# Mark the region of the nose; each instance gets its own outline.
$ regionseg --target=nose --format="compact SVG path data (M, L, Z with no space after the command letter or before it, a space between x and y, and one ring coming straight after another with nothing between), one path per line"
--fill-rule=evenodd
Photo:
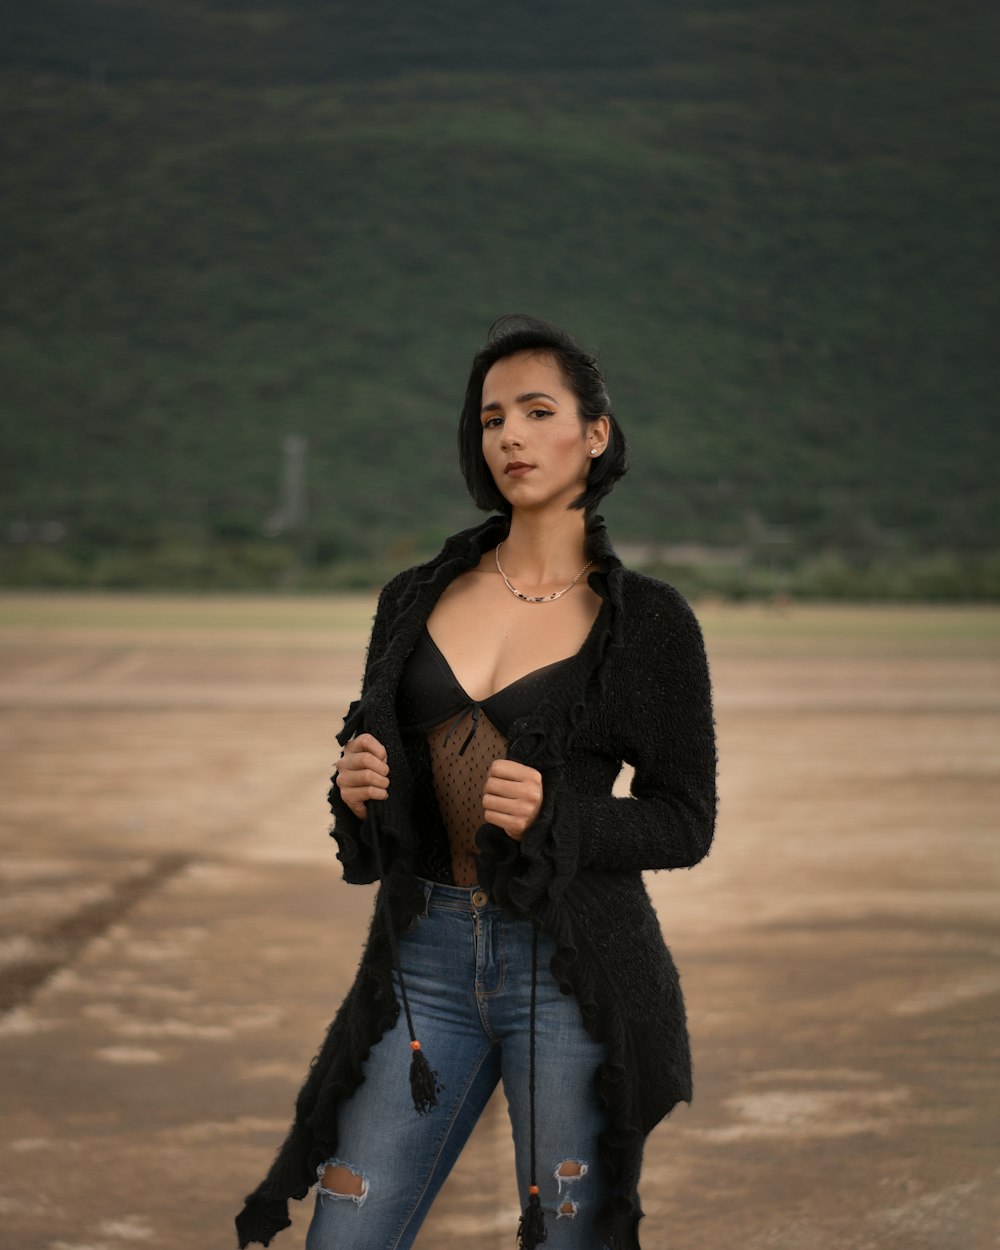
M521 448L524 444L523 433L516 419L508 416L504 421L501 437L501 449L506 450L516 447Z

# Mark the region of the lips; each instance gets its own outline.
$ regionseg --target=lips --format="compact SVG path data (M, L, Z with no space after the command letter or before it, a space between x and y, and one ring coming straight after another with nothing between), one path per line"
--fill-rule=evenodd
M519 477L523 476L535 467L524 462L515 461L507 464L504 470L505 474L510 477Z

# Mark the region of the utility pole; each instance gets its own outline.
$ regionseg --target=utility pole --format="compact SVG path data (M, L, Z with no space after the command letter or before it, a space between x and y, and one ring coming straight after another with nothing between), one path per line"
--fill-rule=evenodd
M276 537L289 531L298 531L301 539L307 517L306 466L307 438L300 434L288 434L282 438L282 468L279 500L276 508L263 524L264 533L269 537Z

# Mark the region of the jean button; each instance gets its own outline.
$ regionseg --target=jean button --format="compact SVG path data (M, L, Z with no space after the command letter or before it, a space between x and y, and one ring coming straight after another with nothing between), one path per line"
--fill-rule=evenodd
M472 893L471 900L473 904L477 909L485 906L488 901L488 895L483 889L477 889Z

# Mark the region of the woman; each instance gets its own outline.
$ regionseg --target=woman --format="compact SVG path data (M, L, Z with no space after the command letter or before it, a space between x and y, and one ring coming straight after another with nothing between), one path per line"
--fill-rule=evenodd
M379 596L360 699L346 715L331 802L345 881L382 881L360 970L298 1097L294 1124L270 1172L237 1219L241 1245L264 1242L289 1224L286 1201L319 1184L306 1250L401 1250L412 1245L422 1220L497 1082L502 1079L510 1110L522 1205L518 1245L556 1250L637 1250L640 1207L637 1188L645 1136L677 1102L691 1097L690 1055L679 981L640 875L644 869L691 867L708 852L715 816L715 747L707 665L697 621L676 590L621 566L594 507L625 471L625 445L597 363L563 330L514 315L497 321L473 363L459 428L461 466L474 501L497 515L449 540L437 558L394 577ZM611 796L623 760L635 767L630 798Z

